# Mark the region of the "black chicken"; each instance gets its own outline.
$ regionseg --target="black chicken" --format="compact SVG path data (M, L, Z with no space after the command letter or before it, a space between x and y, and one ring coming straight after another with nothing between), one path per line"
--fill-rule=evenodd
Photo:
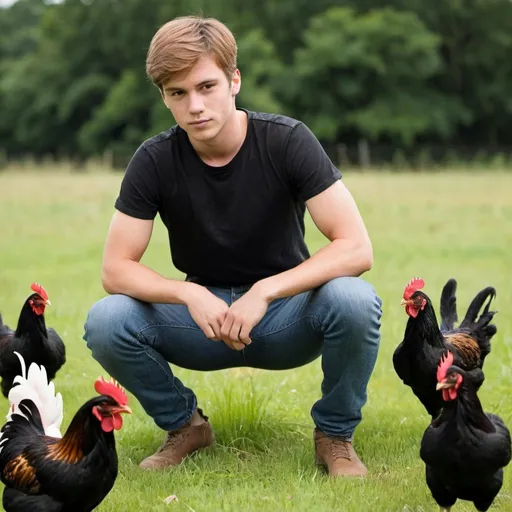
M508 465L511 459L511 441L510 432L499 416L485 413L476 392L476 387L466 372L453 364L454 356L449 352L439 365L437 375L437 390L442 390L442 398L445 404L440 414L425 431L421 443L420 456L426 465L426 478L428 487L441 510L449 511L458 499L472 501L479 512L488 510L502 486L503 480L503 468Z
M456 365L468 372L478 369L472 377L477 387L481 385L485 377L481 370L484 358L490 351L490 339L496 332L496 327L490 323L495 313L488 310L496 293L494 288L488 287L478 293L471 303L464 318L459 327L455 328L456 314L455 281L450 279L443 289L441 310L442 320L440 330L432 303L428 296L420 290L425 285L422 279L416 278L411 280L405 288L402 302L409 317L402 343L396 349L393 356L393 364L396 372L403 382L410 387L432 417L436 417L443 405L442 397L435 390L437 365L442 354L449 350L453 352ZM482 305L488 299L483 311L479 316Z
M44 316L46 306L51 305L46 291L40 284L34 283L30 286L34 293L27 298L21 310L16 331L12 330L4 325L0 315L0 373L2 393L6 398L12 386L14 378L20 373L20 363L14 352L18 352L22 355L28 366L33 362L46 368L48 377L51 381L65 361L65 346L61 338L53 328L47 329Z
M62 438L47 436L41 417L41 412L31 399L23 399L17 404L11 404L12 409L17 411L9 415L10 419L1 429L0 452L0 479L5 485L3 496L3 505L6 512L90 512L102 502L114 485L118 470L118 461L113 430L119 430L123 423L121 413L131 413L125 392L113 381L108 382L101 378L95 382L95 391L101 395L88 401L78 410ZM56 415L52 412L45 411L48 418ZM15 395L16 385L11 393Z

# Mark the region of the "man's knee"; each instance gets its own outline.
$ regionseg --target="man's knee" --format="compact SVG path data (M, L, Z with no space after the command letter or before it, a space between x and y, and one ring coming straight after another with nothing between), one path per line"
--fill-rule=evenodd
M113 349L112 344L115 338L120 335L126 328L127 321L133 316L133 311L138 301L124 295L117 294L108 296L100 300L93 305L88 314L84 327L84 333L83 338L94 355L104 352L109 352Z
M377 295L372 285L360 278L356 277L343 277L336 278L326 283L318 289L318 300L323 303L323 309L333 321L338 320L342 322L353 326L353 328L360 329L368 328L369 326L380 327L380 320L382 313L381 307L383 302Z

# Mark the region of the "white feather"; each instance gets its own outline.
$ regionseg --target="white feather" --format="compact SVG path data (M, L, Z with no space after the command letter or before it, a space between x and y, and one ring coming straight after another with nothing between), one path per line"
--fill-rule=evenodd
M7 420L10 421L12 414L15 413L25 416L19 409L19 403L24 399L30 399L38 408L46 435L61 438L62 436L60 429L63 418L63 403L61 393L55 394L55 388L53 382L48 382L46 370L44 366L39 366L35 363L30 364L27 375L25 362L22 356L18 352L14 352L19 358L22 370L21 375L16 376L13 382L15 384L9 392L8 398L10 402L10 407L7 416Z

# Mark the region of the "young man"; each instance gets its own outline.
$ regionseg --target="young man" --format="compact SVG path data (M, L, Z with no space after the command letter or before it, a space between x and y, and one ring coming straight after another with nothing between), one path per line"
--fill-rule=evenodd
M232 33L219 20L182 16L161 27L151 41L147 59L147 73L159 90L178 125L142 143L128 165L106 242L102 273L103 288L111 295L95 304L88 315L84 337L95 359L138 399L149 416L167 433L161 449L141 462L141 468L154 469L177 465L189 454L214 443L215 437L207 417L199 410L194 393L173 375L168 363L184 368L206 371L242 366L279 370L302 366L322 355L322 397L312 407L317 462L326 465L331 476L363 476L368 472L352 447L352 435L361 418L361 409L366 400L366 388L378 352L381 304L372 287L358 277L372 266L372 246L352 196L339 179L341 175L305 124L285 116L251 112L235 108L235 98L241 87L241 76L236 66L236 44ZM188 276L185 281L166 279L139 262L149 243L157 212L168 229L173 264ZM310 258L304 239L304 215L306 206L317 226L331 242Z

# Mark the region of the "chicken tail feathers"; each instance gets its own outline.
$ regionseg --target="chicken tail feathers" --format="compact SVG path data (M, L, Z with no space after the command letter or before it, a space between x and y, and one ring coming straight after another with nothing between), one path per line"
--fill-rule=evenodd
M61 438L62 436L60 429L63 418L63 406L62 395L59 393L55 393L54 383L48 381L46 370L44 366L39 366L35 363L31 364L27 372L26 365L23 356L17 352L14 352L20 360L21 370L21 374L16 376L13 382L13 386L9 392L10 409L7 415L7 420L10 420L13 414L20 412L20 404L25 400L30 400L38 410L43 427L44 433L49 436Z
M471 302L464 318L458 328L468 333L477 340L481 351L481 360L483 361L486 355L490 353L491 347L490 343L491 339L497 332L497 327L490 323L497 311L490 311L491 302L496 298L496 291L494 287L486 287L477 294Z
M36 430L39 435L44 435L45 433L40 412L37 406L29 399L25 399L20 402L18 407L22 417L26 418L30 424L32 428Z
M2 428L0 434L0 467L5 460L10 460L14 454L9 453L10 449L9 442L12 439L16 439L25 436L43 435L45 434L39 411L36 405L29 399L25 399L19 404L17 412L12 414L11 418ZM7 453L3 453L5 448Z
M457 281L452 278L447 281L442 290L440 304L441 328L442 333L452 330L458 321L457 310L456 297Z
M9 335L13 333L12 329L10 329L7 325L3 323L3 319L1 313L0 314L0 338L4 336Z

